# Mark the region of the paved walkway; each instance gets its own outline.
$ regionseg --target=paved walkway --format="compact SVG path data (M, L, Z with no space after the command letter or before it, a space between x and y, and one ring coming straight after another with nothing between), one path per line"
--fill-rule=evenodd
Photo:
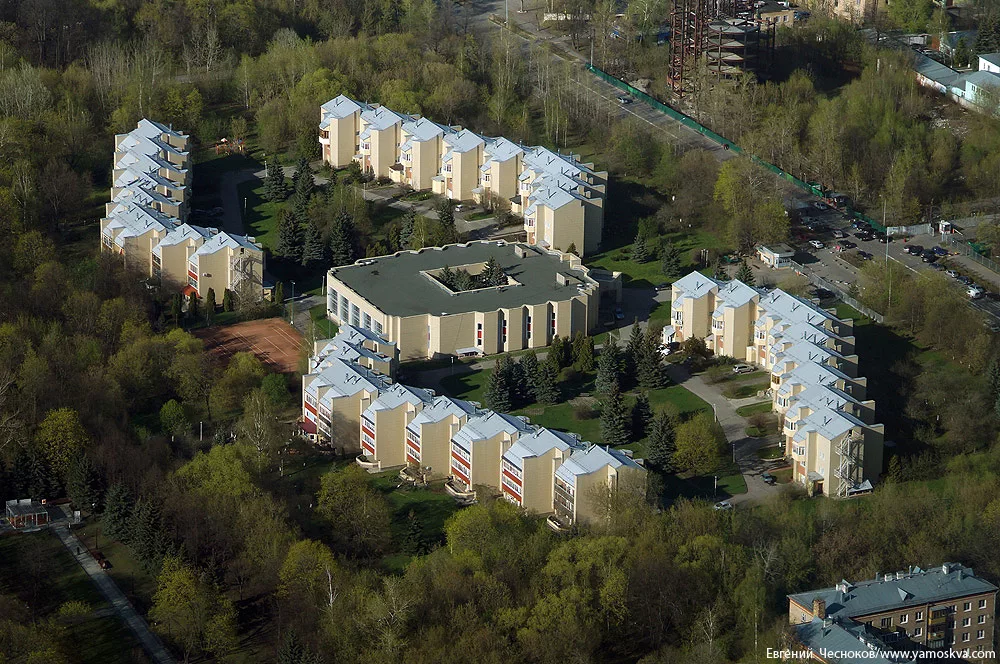
M760 402L759 398L744 399L732 401L723 396L718 389L707 384L701 376L691 375L680 365L667 365L667 372L673 382L681 385L711 405L730 445L734 447L737 464L747 486L747 492L728 499L732 504L761 502L769 495L775 493L779 488L766 485L761 478L761 474L767 469L767 464L756 455L757 450L773 442L770 438L751 438L745 435L746 419L736 413L736 409L740 406Z
M72 555L87 573L124 623L131 629L151 660L157 664L176 664L176 660L171 656L157 636L152 632L144 619L139 615L111 577L100 566L81 542L67 527L59 526L54 528L57 535Z

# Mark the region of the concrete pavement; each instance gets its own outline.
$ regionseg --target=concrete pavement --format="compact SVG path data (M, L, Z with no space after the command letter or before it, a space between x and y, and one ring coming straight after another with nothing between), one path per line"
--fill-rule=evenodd
M105 598L109 601L117 614L134 634L152 661L157 664L176 664L176 660L171 656L159 638L152 632L144 619L139 615L111 577L100 566L69 528L64 526L58 526L53 529L66 548L86 572Z

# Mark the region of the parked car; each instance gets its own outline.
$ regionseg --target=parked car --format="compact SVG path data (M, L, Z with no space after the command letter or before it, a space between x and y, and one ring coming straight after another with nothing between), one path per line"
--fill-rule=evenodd
M658 292L668 290L671 288L671 284L665 282L656 285L654 289Z
M633 102L633 98L623 95L618 97L617 98L618 102L623 105L625 105L629 104Z
M616 320L620 320L624 319L625 316L622 307L616 307L614 312L615 318Z
M983 297L984 293L983 289L977 285L974 284L969 286L967 290L967 294L970 299L978 299Z
M765 472L761 474L761 479L767 484L772 486L777 483L776 477L769 472Z
M867 251L859 250L858 255L861 259L866 260L871 260L873 259L873 255Z
M848 240L844 240L839 243L844 249L852 249L857 247L857 244Z
M735 364L732 370L734 374L739 374L750 373L756 370L752 365L746 364Z
M934 246L931 250L935 254L940 257L947 256L949 252L945 248L938 246Z
M728 501L720 501L715 504L714 507L715 510L720 511L733 510L733 505Z
M892 238L884 233L879 232L874 234L876 240L881 243L888 243L892 242Z
M872 235L870 231L863 230L855 233L855 237L859 240L864 241L868 241L872 239Z
M960 275L956 270L952 269L947 269L946 274L950 277L955 278L957 279Z
M846 238L847 234L843 231L839 229L832 230L832 234L835 239L839 239Z
M943 271L946 269L944 265L940 263L930 263L930 268L936 271Z
M973 282L971 278L967 276L961 275L956 277L957 281L965 285L972 285Z
M934 263L938 260L938 256L937 256L931 252L924 252L921 257L922 262L927 263Z
M814 248L817 249L823 249L825 246L823 242L819 240L814 239L809 241L809 245Z
M870 226L867 222L861 221L856 221L852 223L851 227L856 230L871 230Z
M817 201L813 203L814 207L819 210L825 210L829 209L829 206L825 203L821 201Z
M904 253L917 256L921 255L925 249L922 246L918 245L909 244L904 247Z

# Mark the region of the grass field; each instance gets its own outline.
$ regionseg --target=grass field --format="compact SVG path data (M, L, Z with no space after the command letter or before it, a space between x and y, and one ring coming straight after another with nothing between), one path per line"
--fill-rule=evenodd
M755 396L762 391L768 389L770 382L758 382L754 383L730 384L724 387L722 391L723 395L729 399L738 399L747 398Z
M741 408L736 409L737 414L743 417L749 417L756 414L767 413L771 413L773 405L771 401L765 401L758 403L740 407Z
M310 317L315 328L315 334L317 339L332 338L338 333L338 326L332 321L327 318L326 311L326 304L322 303L310 309Z
M71 601L84 602L92 611L107 610L110 606L84 571L51 530L0 538L0 592L16 596L25 608L25 621L50 616L62 605ZM69 625L63 638L66 651L73 654L72 661L84 664L103 664L107 662L147 662L132 634L116 615L92 615Z
M125 545L98 534L99 526L96 521L92 520L77 531L77 535L88 548L101 551L111 564L108 574L115 580L122 592L126 594L137 610L144 614L150 608L152 597L156 589L156 579L143 570L129 548Z
M586 261L588 266L622 272L625 287L651 287L669 280L663 274L660 262L654 259L644 263L639 263L631 259L631 250L629 246L608 250L593 256ZM707 249L724 250L725 244L713 234L701 231L688 233L673 233L665 235L666 240L680 249L683 274L692 269L691 255L693 250ZM664 318L669 314L665 314L660 317Z
M444 542L444 525L446 520L459 509L454 499L444 492L443 482L433 482L429 488L418 488L405 486L396 488L400 483L397 471L390 471L374 476L373 485L386 496L392 510L391 532L394 542L401 543L406 539L410 524L410 513L419 525L423 543L428 549ZM403 551L384 557L383 565L391 571L402 571L413 557Z
M245 201L245 212L243 217L244 227L247 234L255 237L257 241L262 243L264 247L273 251L275 245L277 241L277 219L282 203L278 202L267 201L263 197L264 184L256 179L242 182L238 186L238 195L241 202Z

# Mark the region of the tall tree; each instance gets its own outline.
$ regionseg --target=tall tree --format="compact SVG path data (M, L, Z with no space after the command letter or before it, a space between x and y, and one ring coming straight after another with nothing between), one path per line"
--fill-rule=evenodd
M131 539L132 525L132 516L134 505L134 498L126 485L120 482L111 485L106 493L104 510L102 514L101 521L105 535L110 538L121 542L125 542Z
M217 308L216 295L213 288L209 288L205 300L205 316L207 325L211 325Z
M663 367L659 336L653 328L647 327L638 349L638 356L636 360L636 373L639 386L648 389L656 389L663 387L666 377Z
M637 235L633 244L631 256L634 261L641 264L649 261L649 255L647 247L646 239L642 234Z
M282 166L277 158L272 158L267 164L264 188L264 197L269 201L275 202L284 200L287 196L287 186Z
M674 464L675 442L673 423L668 413L661 411L655 415L650 426L647 444L647 461L664 473L674 472Z
M735 276L735 279L751 287L755 286L755 278L752 270L748 264L744 261L741 261L740 266Z
M537 391L537 386L539 378L538 374L540 365L537 354L533 349L523 355L519 361L523 373L525 377L523 393L525 401L530 403L538 401Z
M198 317L199 302L198 301L198 294L193 291L189 294L188 303L188 315L193 319L197 319Z
M613 337L609 336L602 349L597 362L597 374L595 382L595 387L598 393L608 394L613 386L620 387L622 366L621 351Z
M440 203L437 208L438 222L436 235L438 245L450 244L458 241L459 237L455 221L452 200L445 198Z
M606 445L617 446L623 445L629 442L630 414L617 383L613 383L610 390L605 396L600 419L602 440Z
M702 476L713 471L720 463L725 436L721 428L710 413L702 412L678 426L675 431L675 448L674 459L678 469L691 471Z
M326 247L322 240L321 232L315 223L307 222L305 225L305 235L302 258L302 265L307 268L314 269L320 266L324 263L326 256Z
M574 337L573 344L573 363L580 372L588 372L594 370L594 338L587 335L582 332L578 331Z
M412 208L408 208L404 214L401 221L399 242L401 248L410 248L410 241L414 231L416 220L416 211Z
M275 254L295 263L300 263L302 258L303 246L302 228L298 218L291 212L283 208L278 213L277 229L278 236L275 248Z
M351 264L356 260L355 243L355 230L353 217L345 211L335 220L330 237L330 256L331 262L334 267Z
M511 394L513 387L510 382L510 374L504 357L500 357L497 361L488 379L486 390L484 394L484 399L487 407L498 412L508 412L513 409Z
M645 392L639 392L637 395L631 411L632 435L637 440L644 438L651 423L653 415L648 396Z
M507 277L503 269L500 265L496 258L491 256L488 260L483 270L482 277L485 286L499 286L506 285L507 281Z
M559 402L560 394L557 382L558 374L553 362L546 361L541 363L538 367L536 375L536 380L533 391L537 402L543 404L553 404Z
M48 411L44 420L40 423L35 437L38 448L47 462L59 477L65 478L74 459L85 450L91 440L82 425L77 411L69 408L61 408Z
M661 259L661 271L668 280L672 281L680 278L682 269L680 251L675 245L668 243L663 247Z
M379 555L391 541L390 523L391 517L390 509L384 496L371 486L368 474L355 465L339 470L332 470L322 477L317 507L320 514L324 516L330 524L333 536L345 553L358 557L367 557Z
M76 507L86 510L95 510L99 513L103 508L104 485L102 476L87 454L80 454L72 463L67 478L67 495Z

